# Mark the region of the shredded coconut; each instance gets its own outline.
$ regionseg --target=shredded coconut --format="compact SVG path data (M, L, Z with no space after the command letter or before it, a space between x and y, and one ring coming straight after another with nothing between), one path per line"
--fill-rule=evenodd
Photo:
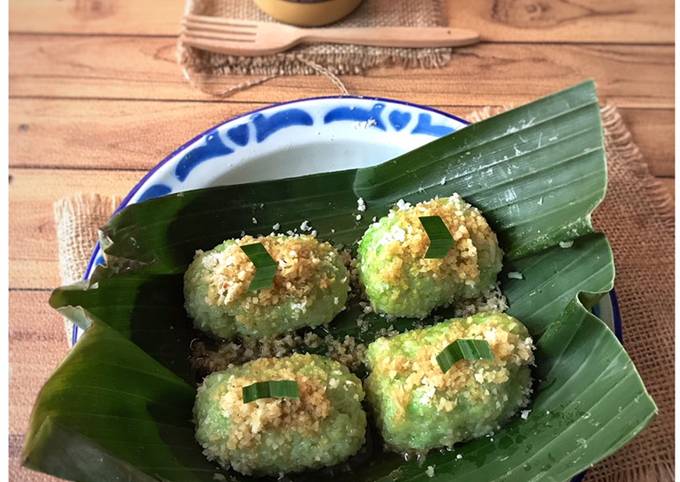
M312 435L318 434L320 430L320 422L331 414L332 406L326 392L327 374L321 370L315 371L313 376L299 375L300 359L295 357L286 359L262 358L252 362L253 373L262 374L265 378L275 371L278 376L296 381L301 395L298 399L284 399L264 398L248 403L243 403L242 388L258 381L254 376L230 376L227 382L229 388L219 395L219 406L222 411L227 413L232 423L226 445L229 450L246 449L256 444L260 433L272 428L283 427ZM339 380L335 380L336 386Z
M407 202L406 203L403 199L399 199L396 205L399 210L403 210L407 209L411 207L411 204Z
M502 315L493 315L482 323L476 323L473 318L469 317L437 326L439 330L447 330L437 341L427 337L429 328L413 330L397 336L398 340L377 339L371 346L369 357L372 371L367 383L371 383L371 379L400 380L390 386L388 395L394 404L396 419L404 417L416 389L423 403L430 404L441 411L450 412L457 407L457 398L451 398L448 394L455 394L463 387L469 387L469 396L484 403L491 397L490 387L497 387L507 382L514 367L530 365L534 362L533 343L525 344L527 337L517 333L518 324ZM466 362L461 361L458 369L442 372L436 360L437 353L457 339L482 339L491 329L495 332L495 338L489 345L494 354L493 361ZM391 343L401 346L419 346L418 350L404 357L401 353L393 355L394 351L389 349Z
M326 272L324 267L333 264L337 258L337 253L329 243L321 243L309 235L300 235L292 237L275 235L257 237L245 236L231 244L227 244L222 251L206 253L202 263L210 272L206 280L209 286L207 303L214 306L223 306L229 309L234 309L238 303L238 311L258 310L263 307L277 304L284 296L293 296L299 298L301 305L300 310L304 311L305 306L314 301L318 287L324 289L330 287L336 281L333 273ZM255 267L239 246L261 242L268 252L278 264L272 287L253 293L248 293L248 288L255 274Z

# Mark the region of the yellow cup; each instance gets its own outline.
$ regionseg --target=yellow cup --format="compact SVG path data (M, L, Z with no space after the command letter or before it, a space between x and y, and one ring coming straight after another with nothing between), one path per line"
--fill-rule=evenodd
M254 0L255 4L263 11L279 21L290 24L307 27L324 25L332 23L346 16L359 6L362 0Z

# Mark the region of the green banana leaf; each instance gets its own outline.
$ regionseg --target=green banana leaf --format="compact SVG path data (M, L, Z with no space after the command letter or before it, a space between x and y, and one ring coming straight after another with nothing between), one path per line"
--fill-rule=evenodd
M285 232L307 219L323 239L353 247L372 216L382 216L396 200L418 201L457 192L481 209L498 234L506 254L505 271L499 276L512 313L526 324L537 341L534 397L528 418L518 417L496 435L456 446L454 451L431 452L423 465L381 451L377 435L369 429L367 446L343 466L290 477L294 480L412 481L419 480L566 480L621 447L643 429L657 411L627 353L604 323L586 310L613 286L614 266L607 238L593 232L589 216L605 195L606 168L598 105L593 83L586 83L479 123L375 167L186 192L127 207L103 228L108 268L99 268L90 282L55 290L49 303L87 331L42 390L34 408L23 454L25 466L65 478L84 481L133 480L171 480L176 481L253 480L221 469L205 460L194 438L191 411L197 380L188 362L189 346L194 333L183 309L182 274L197 248L209 248L245 229L249 234L266 234L277 221ZM350 334L368 343L386 321L374 315L371 329L363 333L357 326L358 306L351 306L324 330L336 336ZM361 221L355 219L357 198L362 196L368 207ZM413 327L414 320L404 319L389 322L402 331ZM434 479L424 473L427 465L435 466ZM508 278L510 271L521 272L523 279Z

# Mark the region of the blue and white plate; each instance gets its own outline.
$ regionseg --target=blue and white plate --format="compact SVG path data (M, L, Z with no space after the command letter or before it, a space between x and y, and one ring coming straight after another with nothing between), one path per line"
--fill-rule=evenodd
M389 99L344 96L313 98L278 104L251 112L226 121L197 136L176 150L147 173L125 198L118 209L143 200L181 191L207 187L297 176L307 174L374 165L402 154L462 128L468 124L464 119L426 107ZM603 298L593 311L612 327L621 339L621 323L615 294L612 290L609 296ZM85 274L86 279L90 277L96 264L103 264L104 259L100 246L96 245ZM76 342L81 332L75 326L72 341Z

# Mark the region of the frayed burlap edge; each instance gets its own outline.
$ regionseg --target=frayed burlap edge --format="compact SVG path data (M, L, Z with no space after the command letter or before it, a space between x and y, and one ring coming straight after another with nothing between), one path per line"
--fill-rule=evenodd
M367 47L368 55L346 54L322 54L302 53L298 47L289 52L264 57L277 60L275 65L263 61L263 57L239 57L210 53L186 45L178 38L177 49L177 59L180 64L194 74L279 75L277 76L312 75L317 74L316 70L308 65L305 61L311 61L324 66L337 75L361 75L373 68L388 66L431 69L442 68L450 62L452 55L452 48L428 49L414 49Z
M334 85L338 86L341 94L349 96L349 91L339 79L339 75L362 75L367 70L379 67L397 66L405 68L418 68L433 69L445 67L452 57L452 49L428 49L437 51L425 54L419 53L401 52L408 49L381 49L390 51L379 56L335 55L314 55L292 52L279 55L280 65L258 65L259 58L224 56L203 51L184 45L179 38L177 46L177 60L182 69L183 76L192 86L212 96L226 97L281 76L306 75L321 75L327 77ZM233 75L258 75L261 76L226 88L223 86L224 76ZM201 57L207 59L199 63L195 60Z
M670 229L674 229L675 225L674 203L672 197L664 186L653 177L638 147L635 143L617 108L610 105L606 105L601 109L603 126L606 134L605 139L608 148L615 149L618 154L644 186L656 209L656 213Z
M654 178L617 109L608 105L601 110L611 176L625 176L625 180L610 185L613 197L608 197L594 216L595 226L601 226L610 239L618 267L616 288L620 295L619 305L622 313L624 344L658 407L658 415L644 431L623 448L591 469L586 478L586 482L669 482L674 480L674 372L673 259L673 239L675 223L672 197L664 186ZM620 223L623 210L644 218L635 227L636 231L624 236L626 222ZM622 197L622 193L634 194L633 183L637 183L643 196L639 199ZM639 263L650 248L655 250L653 260Z
M71 283L79 280L82 276L92 248L97 239L98 227L106 222L120 199L97 195L78 195L55 202L55 213L59 246L60 271L63 283ZM654 431L673 431L673 427L663 427L659 416L647 430L642 432L635 441L593 467L588 473L586 480L590 482L634 482L674 481L674 464L672 443L668 446L654 442ZM674 230L673 202L665 187L653 178L638 148L615 107L607 105L601 109L607 152L611 161L624 164L626 169L633 174L648 196L655 215L669 231ZM506 110L502 107L487 107L468 114L467 118L474 123ZM656 380L656 398L658 403L664 399L673 398L672 394L663 397L659 396L659 389L673 390L673 379L664 384ZM620 468L616 460L636 460L625 469ZM67 322L67 340L71 340L71 324ZM624 321L624 335L627 323L635 323L627 317ZM660 411L668 409L660 404ZM636 353L631 352L631 356L635 359ZM650 336L650 343L656 338ZM639 365L641 371L645 366Z
M55 218L58 246L60 276L62 284L67 285L80 281L85 271L97 239L99 227L103 225L108 221L121 199L120 197L112 197L96 194L79 194L58 200L53 204L53 213ZM65 318L65 327L67 339L70 347L73 333L73 323Z

